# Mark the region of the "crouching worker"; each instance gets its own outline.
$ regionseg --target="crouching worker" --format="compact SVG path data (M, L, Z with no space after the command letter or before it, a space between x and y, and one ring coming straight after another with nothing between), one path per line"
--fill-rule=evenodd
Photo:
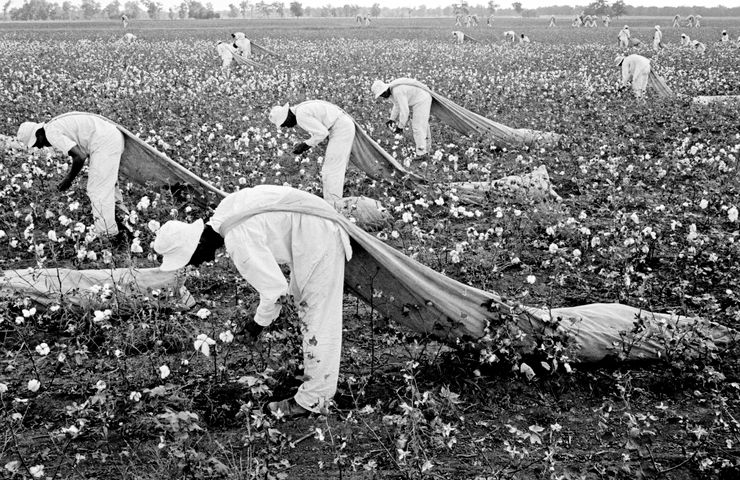
M622 71L621 82L623 86L627 86L631 85L634 95L638 98L643 98L645 94L651 69L650 60L637 54L633 54L626 57L620 55L615 58L615 66L621 66Z
M124 137L116 126L95 115L83 113L69 113L54 118L46 123L25 122L19 126L17 139L29 147L42 148L52 146L69 155L72 159L72 164L67 175L57 186L57 190L62 191L68 190L88 159L87 194L91 203L95 229L99 235L114 237L114 242L120 244L132 238L132 234L121 218L129 212L123 204L121 191L118 186L118 175L121 158L124 148ZM119 215L115 215L118 208Z
M254 339L277 318L281 310L281 299L291 294L297 307L303 341L304 382L294 397L268 404L268 408L277 416L294 417L322 411L335 394L338 380L342 339L342 307L345 260L350 260L352 253L348 236L344 229L326 217L335 214L332 208L318 197L289 187L263 185L230 194L221 201L208 223L198 220L190 224L174 220L166 222L157 233L154 250L163 256L161 270L173 271L189 265L197 265L214 259L216 250L224 246L241 275L259 293L260 299L253 318L247 319L245 329ZM284 277L279 265L288 265L290 269L290 284Z

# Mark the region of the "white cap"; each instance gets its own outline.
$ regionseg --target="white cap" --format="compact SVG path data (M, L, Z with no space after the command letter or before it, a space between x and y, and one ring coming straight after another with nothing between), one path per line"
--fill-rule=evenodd
M616 66L619 66L624 61L625 57L622 55L618 55L615 59L614 61Z
M172 271L177 270L187 265L196 249L199 243L204 227L203 219L199 219L190 224L175 220L171 220L165 223L157 232L153 246L155 251L163 257L160 270L165 271Z
M289 108L289 103L287 103L282 106L276 106L272 107L268 115L269 121L279 127L285 122L288 116Z
M28 147L32 147L36 142L36 132L45 125L41 123L31 122L25 122L20 125L16 136L19 141Z
M660 31L660 27L661 26L657 25L655 27L656 30Z
M242 32L234 32L233 34L232 32L232 37L236 39L240 39L245 38L245 34Z
M371 90L373 94L374 98L378 98L382 94L389 88L389 85L380 80L375 80L371 86Z
M629 30L629 26L627 25L625 25L624 28L625 30Z

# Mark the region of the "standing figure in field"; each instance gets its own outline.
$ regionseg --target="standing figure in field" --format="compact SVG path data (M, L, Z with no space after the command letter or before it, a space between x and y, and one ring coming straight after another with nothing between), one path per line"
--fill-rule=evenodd
M475 14L471 14L473 15L468 15L466 18L466 27L478 27L479 23L478 16Z
M694 28L700 28L701 26L701 19L704 18L700 15L696 15L694 19Z
M487 25L492 28L494 25L494 14L492 14L488 17L487 21Z
M95 230L99 235L115 237L113 242L120 243L131 235L121 216L116 215L116 207L124 215L129 211L124 207L121 192L118 186L118 175L121 158L124 150L124 136L116 126L94 115L83 113L69 113L55 118L46 123L23 122L18 129L17 138L28 147L42 148L51 146L71 156L72 164L66 176L57 186L58 191L68 190L88 160L88 175L86 191L91 204Z
M694 26L695 19L694 15L689 15L686 19L686 26L689 28L693 28Z
M127 28L128 24L128 18L126 14L125 13L121 15L122 26L124 30Z
M550 20L548 26L548 28L555 28L556 26L556 20L554 15L551 15Z
M721 36L721 42L725 44L729 44L730 40L728 34L726 30L723 30Z
M167 221L157 232L153 247L162 257L161 271L176 271L188 265L196 266L214 260L216 251L224 246L240 275L259 293L259 302L252 317L245 320L244 332L255 342L264 328L270 326L279 315L284 304L292 297L297 310L302 339L304 381L293 397L267 404L272 414L288 418L324 412L337 389L342 343L342 313L345 262L351 259L352 253L348 234L338 223L320 215L330 213L322 200L313 195L286 186L263 185L240 190L224 197L206 225L201 218L190 224L175 220ZM287 265L290 270L290 281L286 280L280 265ZM295 204L303 207L308 213L296 213Z
M530 41L529 37L522 33L519 38L519 44L529 44L530 42Z
M603 25L608 28L610 26L611 20L610 16L609 15L605 15L602 20L603 21Z
M660 26L656 25L655 28L654 36L653 41L653 49L657 51L665 47L662 42L662 32Z
M319 100L308 100L292 107L287 103L282 106L274 106L269 113L269 121L281 128L289 128L298 127L310 134L310 137L294 146L293 154L300 155L328 138L321 174L323 191L323 198L330 204L334 206L342 199L345 175L355 137L355 124L352 118L339 107L331 103Z
M459 26L462 27L463 25L463 16L461 13L457 13L455 17L455 26Z
M618 34L619 47L623 48L628 48L630 45L631 34L628 26L626 24L623 29L622 28Z
M691 47L691 41L689 36L685 34L681 34L681 38L680 45L682 47Z
M634 54L625 57L622 55L617 56L614 63L622 68L622 76L621 81L623 86L631 85L634 95L638 98L644 97L646 90L651 69L650 60L640 55Z
M583 25L583 21L581 17L580 16L576 16L573 20L572 23L572 27L578 28L582 26Z
M680 20L681 18L679 14L676 14L673 19L673 21L672 25L673 29L677 29L680 28Z
M429 123L432 101L432 95L424 89L404 83L413 79L399 78L388 84L377 79L370 87L375 99L382 98L387 100L393 104L389 119L385 124L397 134L401 134L409 121L411 115L411 126L415 144L416 160L426 160L431 148L431 132Z
M696 52L700 54L704 54L706 51L706 47L704 43L697 41L699 40L695 40L692 42L693 50Z
M506 31L503 33L505 41L515 42L516 36L514 31L510 30L508 31Z

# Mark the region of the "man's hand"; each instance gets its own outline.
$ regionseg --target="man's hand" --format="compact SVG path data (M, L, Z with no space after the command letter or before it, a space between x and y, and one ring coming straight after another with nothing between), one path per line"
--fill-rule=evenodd
M403 133L403 129L398 127L396 127L394 131L395 134L401 134Z
M300 155L309 150L311 147L304 142L302 142L294 146L293 153L293 154Z
M68 178L66 178L60 182L57 186L57 190L60 191L64 191L68 190L71 186L73 181Z
M386 126L392 131L395 131L396 127L396 122L393 120L389 120L386 122Z

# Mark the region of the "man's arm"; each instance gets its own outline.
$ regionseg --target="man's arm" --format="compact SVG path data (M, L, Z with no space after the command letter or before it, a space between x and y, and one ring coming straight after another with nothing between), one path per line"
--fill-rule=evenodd
M400 92L393 96L396 101L393 106L397 105L398 109L398 127L404 129L409 118L409 112L408 97L401 92Z
M58 184L57 189L60 191L64 191L68 189L82 169L88 156L77 144L67 152L72 159L72 164L66 177Z
M297 125L311 135L310 139L304 141L308 146L313 147L317 145L329 136L329 131L323 123L311 115L300 112L296 112L297 121Z

